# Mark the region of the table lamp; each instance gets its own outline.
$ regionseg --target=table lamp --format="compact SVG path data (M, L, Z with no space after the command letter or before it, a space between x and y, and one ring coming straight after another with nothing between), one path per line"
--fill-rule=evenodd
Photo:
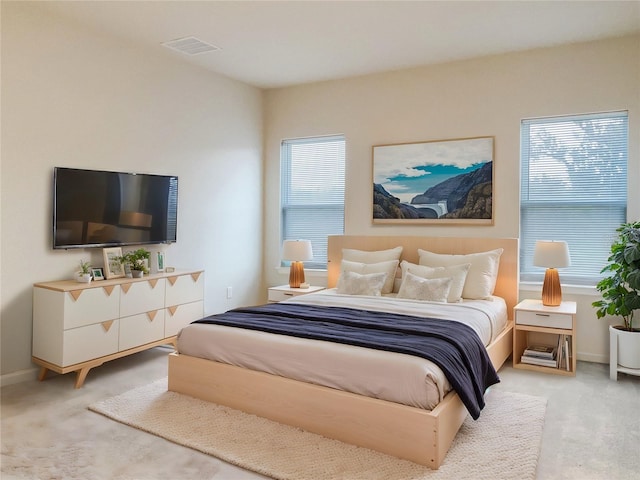
M544 280L542 292L542 303L546 306L559 306L562 300L561 285L557 268L565 268L571 265L569 250L566 241L536 241L533 260L534 266L547 267Z
M291 261L289 281L289 286L292 288L300 288L300 285L305 282L305 277L304 272L303 261L310 260L314 257L313 256L311 241L307 240L285 240L283 244L282 253L282 260Z

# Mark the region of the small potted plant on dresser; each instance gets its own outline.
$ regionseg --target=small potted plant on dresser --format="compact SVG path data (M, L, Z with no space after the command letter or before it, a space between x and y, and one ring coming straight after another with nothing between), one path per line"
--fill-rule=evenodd
M148 265L148 261L150 257L150 252L142 247L134 251L124 253L119 259L125 266L129 266L131 273L134 278L138 278L149 273Z
M90 263L82 260L80 262L80 269L77 273L76 278L77 281L83 283L90 283L92 279L91 271L91 267Z
M622 224L617 230L618 235L611 247L611 253L608 259L608 263L601 272L608 275L597 284L597 289L602 295L602 299L591 304L597 309L596 313L598 318L613 316L622 318L623 325L613 325L609 326L611 353L610 361L611 377L615 378L614 372L621 371L640 376L640 328L634 327L634 312L640 308L640 222ZM613 356L617 350L617 359Z

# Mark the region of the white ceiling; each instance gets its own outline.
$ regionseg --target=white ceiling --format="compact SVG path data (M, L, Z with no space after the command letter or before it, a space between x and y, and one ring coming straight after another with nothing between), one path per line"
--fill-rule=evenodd
M44 7L135 44L181 58L216 72L261 88L270 88L360 75L495 54L624 35L640 32L640 0L626 1L286 1L159 1L55 1L41 3ZM160 43L192 35L203 41L218 46L221 50L194 56L187 56L162 47Z

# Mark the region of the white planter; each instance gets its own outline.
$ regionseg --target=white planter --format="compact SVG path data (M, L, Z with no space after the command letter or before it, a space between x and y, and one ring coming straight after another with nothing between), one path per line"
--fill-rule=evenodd
M617 364L620 366L631 369L640 369L640 332L631 332L617 329L613 326L610 326L610 336L617 336Z
M76 280L81 283L89 283L92 281L92 277L91 274L80 274L80 273L76 275Z

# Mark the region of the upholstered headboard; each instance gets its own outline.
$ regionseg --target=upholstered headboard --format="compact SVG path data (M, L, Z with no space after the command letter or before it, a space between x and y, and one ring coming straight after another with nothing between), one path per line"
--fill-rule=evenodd
M513 307L518 303L519 277L519 241L515 238L488 238L454 237L389 236L357 236L337 235L328 237L328 273L327 284L329 288L335 287L339 276L343 248L366 250L370 251L390 249L399 246L403 247L401 259L418 264L418 249L427 250L431 252L445 254L465 254L488 251L500 248L505 249L501 256L497 281L494 294L504 298L507 303L509 318L513 318Z

